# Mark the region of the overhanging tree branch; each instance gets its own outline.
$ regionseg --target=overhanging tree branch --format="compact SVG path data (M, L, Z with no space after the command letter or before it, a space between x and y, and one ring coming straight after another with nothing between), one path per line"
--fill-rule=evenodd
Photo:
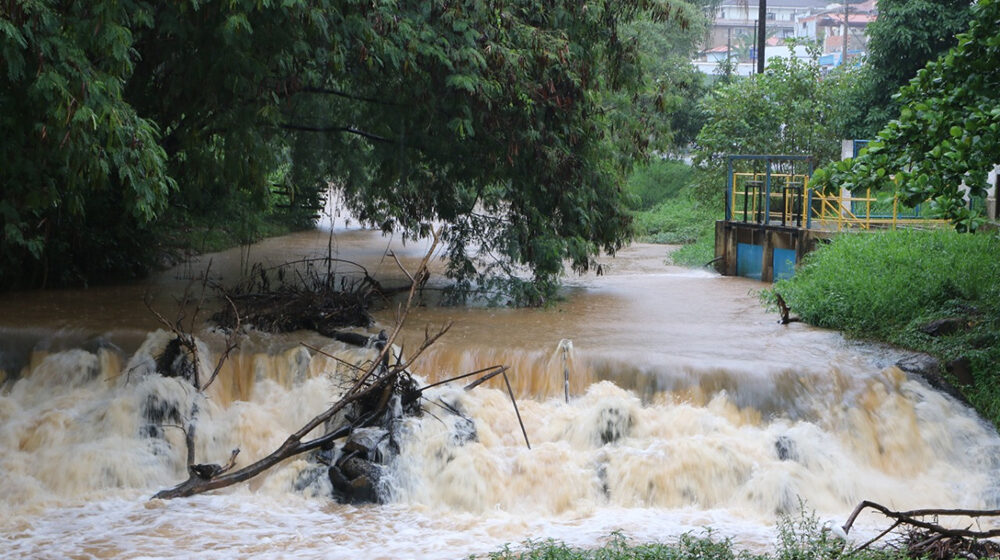
M292 123L282 123L278 125L281 129L310 132L328 133L341 132L353 134L378 142L385 143L396 143L395 140L348 126L330 126L326 127L318 126L303 125Z
M312 87L302 87L299 91L304 93L327 94L354 100L372 103L390 106L402 106L402 104L375 98L361 96L348 93L343 91L330 88Z

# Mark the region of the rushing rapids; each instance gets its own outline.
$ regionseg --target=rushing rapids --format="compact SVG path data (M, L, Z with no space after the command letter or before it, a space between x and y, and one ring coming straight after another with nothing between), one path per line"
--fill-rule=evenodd
M238 467L261 457L337 399L344 386L345 365L299 344L304 341L350 363L372 357L370 352L304 332L278 336L250 333L204 396L183 380L157 375L155 361L171 337L144 315L138 287L96 293L94 306L73 309L70 294L57 295L45 314L31 295L0 300L0 368L5 379L0 397L0 506L8 513L0 523L0 547L12 557L70 557L459 558L530 538L559 538L575 544L596 544L616 529L639 540L667 540L708 526L750 548L770 544L778 515L796 514L802 504L840 523L862 498L900 507L997 507L1000 502L1000 438L967 408L895 368L895 351L846 343L839 335L798 324L782 326L758 307L752 282L664 266L662 248L636 245L611 262L610 275L580 280L555 310L417 308L412 312L401 348L416 348L426 326L455 321L452 331L414 364L413 372L429 383L491 365L508 364L531 449L526 447L508 396L496 379L468 392L448 384L425 392L424 414L405 418L396 435L399 450L383 472L384 505L347 506L333 501L329 478L307 455L296 457L245 484L188 499L150 500L151 495L186 479L183 424L197 402L197 461L223 463L239 447ZM353 231L338 235L341 252L376 268L385 243L372 233ZM323 234L299 234L273 246L286 259L290 246L303 253L326 249ZM221 351L223 335L208 328L198 332L207 364ZM169 292L180 283L161 279L152 285ZM402 259L421 251L396 246ZM385 326L393 319L389 309L377 318ZM568 374L570 400L563 399ZM215 270L226 270L222 255Z

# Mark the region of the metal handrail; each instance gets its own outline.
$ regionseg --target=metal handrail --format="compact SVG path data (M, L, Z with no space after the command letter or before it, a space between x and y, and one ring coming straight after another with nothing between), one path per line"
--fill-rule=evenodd
M907 215L900 215L898 195L893 198L893 206L891 215L873 217L871 210L871 203L877 201L868 188L865 196L824 195L816 190L811 193L812 200L820 200L819 208L810 208L809 224L819 224L819 229L825 229L828 224L835 223L838 232L846 228L856 227L862 229L870 230L874 226L888 226L891 230L901 225L910 226L916 226L920 225L931 226L948 225L948 220L916 217ZM865 202L865 213L861 218L852 211L854 202Z

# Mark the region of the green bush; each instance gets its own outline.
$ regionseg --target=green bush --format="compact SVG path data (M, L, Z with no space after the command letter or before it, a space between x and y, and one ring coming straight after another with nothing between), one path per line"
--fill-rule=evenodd
M597 548L575 548L556 540L533 541L529 540L521 547L514 549L508 546L487 556L491 560L622 560L628 559L643 560L766 560L767 557L751 555L744 552L736 553L729 539L716 539L710 529L705 536L697 536L687 533L682 535L677 543L672 545L655 543L630 545L622 534L617 532L613 533L607 544Z
M649 210L663 201L677 197L691 181L692 169L688 164L675 160L654 157L645 165L636 168L629 177L625 185L627 192L631 195L629 203L633 210Z
M707 228L712 229L716 217L713 211L687 197L683 196L662 202L648 210L634 213L633 224L635 232L640 239L655 243L682 244L695 242L702 236Z
M885 338L897 333L914 320L950 314L957 308L972 306L984 312L1000 310L1000 243L996 236L958 234L952 231L902 231L865 234L846 234L837 237L827 246L808 255L793 278L779 282L774 287L803 319L815 325L843 330L856 335Z
M613 533L607 544L597 548L575 548L556 540L528 541L519 547L504 546L501 550L488 554L489 560L779 560L902 560L907 557L902 552L877 550L854 552L844 550L843 543L821 528L815 514L803 514L799 519L784 518L779 522L777 542L773 553L757 554L737 550L729 539L719 539L710 528L705 531L703 536L685 532L674 544L649 543L631 545L621 533Z
M935 355L946 361L964 357L970 361L975 385L963 389L973 406L996 424L1000 424L1000 388L996 382L1000 368L1000 238L995 234L960 234L953 231L906 231L841 235L825 246L807 256L792 278L778 282L764 298L773 298L773 293L780 293L794 312L810 324L844 331L853 336L882 341ZM932 320L957 317L968 327L943 336L931 336L920 329Z

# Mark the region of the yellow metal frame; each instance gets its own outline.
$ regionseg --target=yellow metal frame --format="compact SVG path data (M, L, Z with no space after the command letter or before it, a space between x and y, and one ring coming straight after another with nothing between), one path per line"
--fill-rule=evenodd
M790 174L770 173L771 182L770 195L771 200L769 221L778 220L783 214L793 220L797 217L801 219L801 223L805 223L808 216L807 200L809 191L809 176L804 174ZM733 172L732 177L732 190L730 198L732 202L731 215L732 221L756 221L751 218L764 210L758 204L759 196L753 196L745 212L736 203L738 194L744 198L754 193L748 187L748 183L755 182L763 187L767 178L767 173ZM802 203L798 217L793 212L794 197L783 197L783 189L791 185L802 185ZM784 213L779 203L784 198Z
M843 231L847 229L869 230L874 229L895 229L899 227L936 227L949 225L948 220L900 216L899 199L894 197L891 215L872 217L872 206L877 200L869 188L863 196L825 195L809 188L809 175L770 173L770 214L766 222L777 222L784 214L786 221L800 219L801 226L813 229ZM764 214L762 193L766 188L767 173L734 172L732 176L730 198L731 203L730 214L732 221L758 222L757 216ZM798 212L793 214L795 197L782 196L784 189L791 185L802 186L802 204ZM856 215L852 210L856 203L864 203L864 215ZM783 198L784 208L780 205ZM756 183L752 189L750 183Z
M883 217L871 217L871 204L877 200L868 188L864 196L825 195L817 191L813 191L812 196L813 206L811 223L812 229L835 229L839 232L849 228L855 228L867 230L874 229L895 229L899 226L911 227L918 226L938 227L948 225L948 220L938 219L916 218L899 215L899 201L898 196L893 198L893 207L891 216ZM865 206L865 215L860 217L854 214L852 210L854 202L863 202Z

